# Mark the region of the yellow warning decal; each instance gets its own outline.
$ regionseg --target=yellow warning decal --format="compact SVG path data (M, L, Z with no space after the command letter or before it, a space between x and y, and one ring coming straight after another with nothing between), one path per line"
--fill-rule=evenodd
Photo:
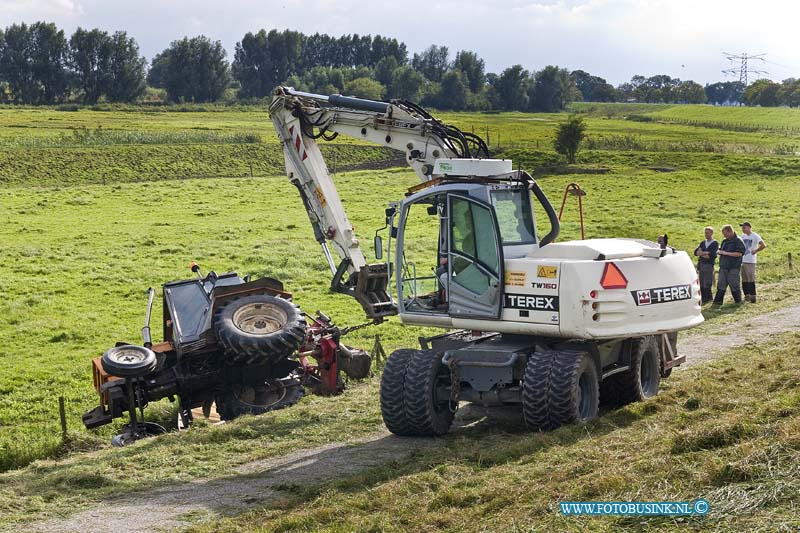
M505 285L513 286L517 286L521 287L526 286L526 271L505 271Z
M558 266L538 266L537 271L537 277L542 278L553 278L553 279L557 278L558 270Z
M320 204L323 209L327 204L327 203L326 199L319 188L315 188L314 191L315 195L317 198Z

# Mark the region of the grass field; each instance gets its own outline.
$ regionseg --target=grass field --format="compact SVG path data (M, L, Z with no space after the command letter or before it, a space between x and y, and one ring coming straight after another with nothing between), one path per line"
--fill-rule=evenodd
M110 493L203 475L220 475L229 464L335 440L339 435L364 436L381 427L374 379L336 400L306 399L300 406L276 415L167 437L127 450L105 450L94 456L70 453L104 448L115 428L89 432L80 428L80 414L95 403L88 362L118 340L136 341L145 307L145 288L191 275L186 266L194 259L206 269L268 275L282 279L306 311L324 310L346 326L363 320L359 306L345 297L328 294L329 273L313 237L300 200L283 175L283 161L266 116L250 109L204 112L90 111L64 112L51 109L0 109L0 328L0 472L44 460L0 478L0 524L36 515L57 513ZM799 254L796 235L800 222L800 157L775 154L775 148L798 140L786 131L741 131L628 120L594 111L587 114L589 136L627 136L676 148L713 144L732 148L718 151L687 150L595 149L580 154L582 166L609 168L608 174L579 175L541 171L537 177L557 208L566 183L578 180L585 190L587 236L654 237L667 232L674 247L691 251L702 236L702 226L751 220L770 247L760 257L760 278L767 283L793 278L786 261L787 253ZM492 146L529 169L558 163L549 143L560 115L452 114L444 118L483 135L488 126ZM338 173L337 182L348 213L363 241L382 225L383 206L417 181L407 169ZM380 333L387 350L413 345L421 331L391 322L353 335L348 343L370 347L374 333ZM343 166L389 158L389 151L340 140L324 148ZM70 430L66 444L61 440L57 414L57 396L65 396ZM575 203L566 209L562 240L579 236ZM698 113L692 108L655 106L635 109L635 113ZM520 462L530 460L526 436L509 443ZM577 428L561 432L575 443L574 454L583 452ZM298 523L324 524L319 518L294 510ZM320 424L299 428L296 417L311 414ZM764 128L784 125L765 109ZM668 394L657 409L673 409L674 397ZM720 120L718 108L707 108L707 121ZM154 409L153 416L168 417L169 405ZM474 470L469 461L446 476ZM497 443L495 429L488 428L487 444ZM789 128L800 125L800 115L790 114ZM472 480L478 488L485 474L478 470ZM459 506L425 501L433 509ZM750 109L748 120L758 124L758 113ZM657 172L647 167L670 167L675 172ZM785 295L776 293L766 298L778 302ZM737 154L736 146L756 147ZM174 457L191 455L177 464Z
M322 485L290 487L282 502L232 519L218 519L193 529L197 531L517 531L619 531L713 529L726 531L795 530L800 524L796 511L800 496L800 335L790 334L759 348L739 351L706 367L679 373L654 402L633 405L610 413L586 426L563 428L551 433L525 436L521 417L500 422L487 419L446 438L446 443L405 461ZM705 498L711 507L708 515L691 517L565 517L560 514L558 501L689 501Z

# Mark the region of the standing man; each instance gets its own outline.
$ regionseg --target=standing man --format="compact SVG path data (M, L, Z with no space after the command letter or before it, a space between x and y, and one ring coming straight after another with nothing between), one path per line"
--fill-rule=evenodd
M726 290L729 286L735 303L741 303L740 271L742 262L742 257L746 250L743 242L735 233L731 225L727 224L722 227L722 232L724 239L719 248L717 254L720 258L717 291L713 302L714 306L721 306L723 302Z
M757 260L756 255L766 247L765 243L757 233L753 232L749 221L745 221L740 224L743 234L742 238L746 251L742 258L742 267L741 271L742 287L744 293L745 301L752 303L756 303L756 264Z
M714 281L714 269L718 247L718 242L713 238L714 228L708 225L704 230L705 240L701 241L699 245L694 251L694 255L698 257L698 267L701 298L701 305L704 305L712 301L712 289Z

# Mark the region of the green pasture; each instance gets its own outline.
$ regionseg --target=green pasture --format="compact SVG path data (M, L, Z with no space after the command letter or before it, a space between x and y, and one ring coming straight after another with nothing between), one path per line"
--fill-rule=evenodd
M199 532L368 531L682 531L794 531L800 524L795 508L800 502L800 363L800 338L796 333L783 335L759 348L742 349L704 367L695 367L670 379L657 399L612 411L584 426L564 427L549 433L529 434L523 430L521 417L485 418L475 415L475 422L409 458L320 484L297 484L284 491L281 499L233 518L216 517L190 530ZM705 516L562 516L558 502L589 502L693 501L703 498L710 506Z
M628 118L640 116L650 117L654 120L694 122L724 127L749 126L766 130L787 130L796 134L800 128L800 109L795 108L775 107L770 108L702 105L649 104L633 103L603 103L578 102L569 104L569 110L575 112L597 117L614 118Z
M286 412L230 425L225 429L203 428L146 444L153 452L150 472L133 472L133 465L146 461L140 451L101 451L102 483L95 481L81 452L105 448L117 425L96 431L82 430L80 414L97 402L90 378L90 361L118 340L137 341L149 287L190 276L189 261L198 261L203 268L280 278L306 311L324 310L344 326L364 320L359 306L345 296L328 294L330 273L313 236L299 197L283 174L283 159L266 113L247 108L189 112L137 109L110 111L1 108L0 113L0 439L0 471L22 468L0 477L0 515L24 519L16 498L21 477L32 477L22 504L47 514L48 500L37 500L34 493L50 481L66 494L48 493L57 510L144 481L156 485L169 479L218 474L230 464L277 453L281 450L367 434L380 427L375 378L334 401L310 397ZM587 192L584 202L587 237L615 236L653 238L667 232L672 246L691 252L702 237L702 228L749 219L770 247L759 256L760 280L776 284L774 292L765 292L764 305L779 305L800 264L790 271L786 254L800 255L796 233L800 223L800 156L775 154L775 147L800 141L784 131L751 132L637 121L587 112L588 135L632 136L662 145L663 150L591 149L580 154L578 167L563 167L549 145L560 114L446 114L443 119L484 136L488 127L492 149L533 171L557 209L566 184L577 180ZM369 253L373 231L383 225L383 208L389 200L397 200L417 179L407 168L376 171L337 171L336 180L349 216ZM341 138L323 145L330 168L391 159L392 151ZM415 345L421 329L401 327L396 319L377 328L362 330L346 341L369 348L378 332L388 350ZM310 439L299 438L292 421L295 413L320 413L320 428L310 430ZM66 488L50 478L65 459L87 482ZM577 238L580 233L575 198L568 199L561 239ZM68 440L61 441L57 396L67 399ZM757 147L751 151L690 149L696 144ZM165 466L186 447L195 454L180 465ZM151 410L159 420L173 419L168 403ZM637 108L635 113L665 113L683 106ZM777 125L771 110L764 110L764 126ZM743 312L727 309L713 321ZM603 167L606 174L580 174ZM343 421L336 417L342 408L349 414ZM161 316L158 300L153 317Z

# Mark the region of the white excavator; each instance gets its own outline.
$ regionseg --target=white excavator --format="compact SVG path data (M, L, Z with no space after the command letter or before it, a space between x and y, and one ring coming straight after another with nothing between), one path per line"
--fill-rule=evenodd
M339 95L316 95L280 86L268 109L284 151L288 178L298 190L332 274L331 290L354 296L375 323L397 314L402 324L440 327L450 331L420 341L420 349L399 349L389 356L382 375L380 398L384 423L396 435L434 436L448 432L460 401L487 405L520 403L526 425L535 431L596 418L600 399L617 405L647 399L658 393L660 381L686 358L677 354L677 332L702 323L697 275L688 254L648 240L611 238L555 242L560 227L557 215L536 181L526 171L514 170L511 160L491 158L485 142L478 136L439 121L418 105L402 100L383 102ZM368 265L316 140L344 135L405 152L405 159L421 181L386 210L386 227L389 231L387 261L383 261L383 241L376 231L375 256L380 262ZM393 278L396 297L390 293Z

